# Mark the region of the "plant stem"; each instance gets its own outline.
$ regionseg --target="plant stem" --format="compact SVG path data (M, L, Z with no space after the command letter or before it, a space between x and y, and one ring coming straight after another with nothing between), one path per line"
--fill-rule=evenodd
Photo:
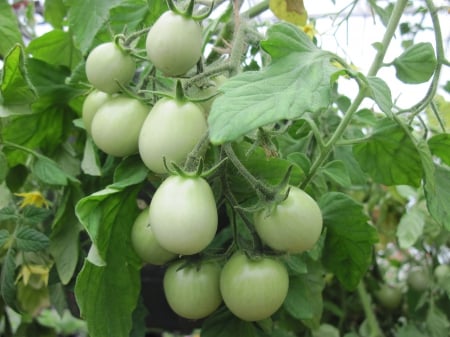
M209 145L209 135L208 131L206 131L200 140L196 145L192 151L188 154L184 167L184 171L185 170L189 172L195 171L198 166L200 160L206 151Z
M358 285L357 289L360 300L368 323L370 328L370 333L369 337L384 337L383 331L382 332L375 314L372 308L372 303L371 298L366 289L362 280Z

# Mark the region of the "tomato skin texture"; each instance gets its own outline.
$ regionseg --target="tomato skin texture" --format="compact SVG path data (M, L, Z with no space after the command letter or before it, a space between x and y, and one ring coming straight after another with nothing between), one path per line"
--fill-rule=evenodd
M268 215L265 209L254 214L254 221L256 230L262 241L275 250L293 253L300 253L312 248L319 238L323 227L323 221L320 208L316 202L305 191L291 185L288 197L275 207L272 213Z
M416 291L421 292L425 291L430 285L430 281L431 281L427 270L423 267L418 266L413 268L409 271L407 278L407 282L410 288L411 288Z
M108 154L119 157L127 156L138 152L138 140L141 127L149 111L148 107L136 99L120 95L110 99L101 106L92 120L91 131L94 142L101 150Z
M375 291L375 296L378 300L381 305L387 309L393 310L399 307L402 301L402 293L399 287L397 286L385 284L381 284L379 289Z
M165 11L154 24L148 33L146 41L146 47L148 58L154 65L158 69L168 76L174 76L183 75L194 66L201 57L202 39L202 30L200 25L193 19L184 17L171 11Z
M167 301L172 310L180 316L189 319L198 319L206 317L216 310L222 302L222 298L219 287L220 273L221 269L216 263L210 262L203 262L200 266L196 265L187 266L181 269L179 269L185 262L181 260L173 264L166 270L163 281L164 291Z
M139 153L145 165L151 170L156 173L166 173L166 168L164 165L163 157L165 157L168 165L172 161L178 164L182 163L205 133L207 129L206 119L203 111L201 107L191 102L182 102L172 99L163 98L157 102L148 115L142 127L139 137Z
M190 255L198 253L208 246L213 239L217 230L218 222L218 217L216 205L212 190L208 183L201 177L189 178L178 176L169 176L157 189L151 201L149 209L149 221L156 238L162 247L171 252L182 255Z
M92 90L94 91L90 92L83 103L82 110L82 119L87 133L91 136L91 129L92 121L96 113L102 104L103 104L111 98L111 95L101 91L97 90Z
M164 249L157 241L149 224L149 216L148 207L139 214L134 223L131 232L131 242L134 250L143 262L155 265L162 265L175 258L176 258L176 254L170 252Z
M289 279L286 267L279 261L269 258L261 258L257 260L250 260L243 252L237 252L230 258L222 269L220 281L220 287L223 299L226 305L231 312L242 320L249 321L257 321L265 319L269 317L279 309L283 303L287 295L289 286Z
M96 89L111 94L118 92L120 88L116 81L124 85L131 81L136 71L136 65L134 60L131 55L127 54L121 50L112 42L108 42L99 45L92 50L87 57L85 69L88 80Z

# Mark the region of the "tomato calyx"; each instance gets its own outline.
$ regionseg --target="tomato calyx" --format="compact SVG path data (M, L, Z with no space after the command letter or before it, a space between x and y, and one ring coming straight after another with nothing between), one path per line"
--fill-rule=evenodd
M194 15L195 0L190 0L187 6L184 10L180 9L174 2L174 0L167 0L167 4L170 10L175 13L184 17L192 19L196 21L200 21L206 18L211 14L213 9L214 9L214 2L213 0L211 4L208 8L206 12L196 15Z

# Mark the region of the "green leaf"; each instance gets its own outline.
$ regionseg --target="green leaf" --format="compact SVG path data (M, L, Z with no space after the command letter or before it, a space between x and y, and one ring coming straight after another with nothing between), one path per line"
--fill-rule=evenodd
M113 188L121 189L128 186L133 185L140 183L146 179L149 173L148 169L143 163L139 155L136 155L125 158L117 167L114 173L114 183L108 187Z
M395 121L388 118L385 118L380 120L374 128L372 135L365 142L359 143L354 145L353 150L354 155L363 170L371 175L374 181L380 183L387 185L411 185L416 187L420 186L423 173L420 156L416 147L412 140L406 131L399 125Z
M406 324L408 325L403 325L397 332L395 336L396 337L427 337L427 335L423 334L416 326L411 324Z
M4 153L2 152L0 152L0 184L3 183L7 176L9 169L7 159Z
M27 107L37 99L37 94L35 89L29 79L25 66L25 56L22 48L20 45L16 45L8 54L5 58L0 84L0 111L0 117L7 116L16 112L28 113L31 111Z
M52 25L55 29L62 29L64 20L67 14L67 7L64 0L46 0L44 3L44 17L45 21Z
M370 93L370 97L374 100L382 111L388 116L392 116L392 108L393 106L391 92L389 86L381 79L377 77L367 77L367 82L369 86Z
M28 224L32 225L41 223L42 222L48 218L51 214L51 210L45 208L41 208L32 206L28 206L23 209L23 215L24 221Z
M9 240L10 236L10 234L8 230L4 229L0 229L0 248Z
M89 332L92 337L107 337L111 336L128 337L132 327L132 315L138 300L140 289L140 260L132 249L130 236L133 220L138 214L136 198L141 186L125 188L121 191L116 189L106 189L93 194L80 200L76 207L76 213L80 221L87 231L99 256L105 263L97 265L86 258L83 267L77 278L75 289L75 293L82 316L86 319Z
M326 268L334 273L345 288L349 290L355 289L363 275L365 274L371 262L372 253L373 249L372 245L378 241L378 237L376 229L368 224L368 218L364 211L363 205L356 202L346 195L338 192L331 192L322 196L319 203L327 231L323 253L323 262Z
M62 186L67 185L68 177L66 173L60 169L56 163L52 160L48 158L43 156L39 156L36 160L33 166L32 171L34 175L44 183L51 185Z
M0 210L0 221L11 220L15 220L19 217L18 216L16 213L16 212L15 208L11 207L5 207L1 209Z
M70 7L68 14L69 27L73 34L76 47L84 54L91 48L95 37L109 18L109 9L121 2L118 0L98 0L94 1L88 0L68 0L67 3Z
M425 216L422 210L418 208L414 208L404 213L397 228L397 235L400 247L400 248L405 249L412 247L422 235L425 225Z
M202 326L201 337L235 337L239 336L246 337L258 337L257 332L255 327L252 323L243 321L239 319L235 316L224 306L223 306L205 320Z
M97 176L101 176L101 168L100 161L98 156L98 152L96 151L95 146L91 137L87 137L84 149L83 158L81 163L81 167L83 172L88 175Z
M347 187L351 185L351 179L346 167L343 162L339 160L335 160L335 161L328 162L326 165L321 168L321 172L326 176L332 181L344 187Z
M16 231L15 236L15 241L17 249L24 251L34 252L45 249L49 246L49 241L48 237L41 232L33 228L23 226Z
M16 267L15 256L16 258L16 251L12 248L10 248L3 259L2 263L2 267L0 277L0 289L3 300L5 304L16 310L17 310L16 292L16 288L15 283L16 277L15 273Z
M308 263L308 273L303 275L298 275L290 278L289 285L289 291L283 306L286 311L293 317L300 320L310 328L316 328L320 325L320 321L323 309L322 291L325 285L322 268L316 264Z
M302 274L306 274L308 270L307 264L305 260L304 259L304 255L295 254L293 255L290 254L285 257L284 261L288 267L289 269L290 274L295 275Z
M450 323L445 313L435 306L433 304L428 311L427 315L426 320L427 329L430 334L430 337L448 337L448 333L450 328Z
M422 42L410 46L398 57L394 60L393 64L396 70L396 75L398 79L405 83L412 84L417 84L426 82L431 78L436 68L437 62L434 49L431 43L427 42Z
M278 23L269 28L267 40L261 42L262 48L271 55L272 62L268 67L260 71L253 71L245 72L231 78L220 87L224 94L216 98L208 119L211 142L217 144L232 141L258 128L283 119L296 119L300 117L306 112L317 113L329 106L331 99L331 93L330 76L338 70L331 64L332 54L317 48L312 42L309 37L295 26L285 23Z
M71 34L68 32L60 30L53 30L31 41L26 50L30 54L36 59L44 61L50 64L64 66L73 69L82 59L81 53L74 47Z
M1 35L0 44L0 59L7 54L10 49L17 43L23 44L22 37L19 27L19 23L15 14L8 0L0 0L0 37Z
M450 166L450 134L446 133L442 133L444 134L439 134L434 136L428 140L428 145L432 154L438 157L446 164Z
M365 173L361 168L354 155L350 146L336 146L334 150L334 158L343 162L350 177L352 184L358 185L362 185L366 184L367 179L367 175Z

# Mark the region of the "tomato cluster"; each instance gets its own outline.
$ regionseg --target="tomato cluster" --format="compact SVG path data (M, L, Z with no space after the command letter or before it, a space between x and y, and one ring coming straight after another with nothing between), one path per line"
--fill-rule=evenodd
M151 101L127 94L127 86L136 72L136 63L126 43L117 41L102 44L92 50L86 61L86 75L94 90L86 97L83 107L82 117L86 131L100 150L113 156L123 157L138 153L142 161L155 176L163 178L151 199L149 206L143 210L135 220L131 232L131 242L134 250L144 263L159 265L169 264L164 277L164 292L169 305L178 315L190 319L204 318L215 311L223 302L234 315L245 321L258 321L270 317L281 307L288 293L289 275L287 267L277 256L305 252L314 246L322 233L322 216L319 206L307 193L295 186L284 186L274 199L254 213L253 220L257 235L265 246L252 251L236 244L219 258L210 258L204 252L213 241L218 230L218 208L216 200L225 200L221 192L215 190L200 169L184 172L180 167L208 132L207 117L218 86L227 79L223 74L213 74L208 80L212 85L205 88L202 102L194 103L185 97L179 81L175 97L162 97L149 107ZM155 69L167 77L178 77L192 71L202 56L202 29L197 19L186 13L169 10L158 19L148 32L146 40L147 57Z

